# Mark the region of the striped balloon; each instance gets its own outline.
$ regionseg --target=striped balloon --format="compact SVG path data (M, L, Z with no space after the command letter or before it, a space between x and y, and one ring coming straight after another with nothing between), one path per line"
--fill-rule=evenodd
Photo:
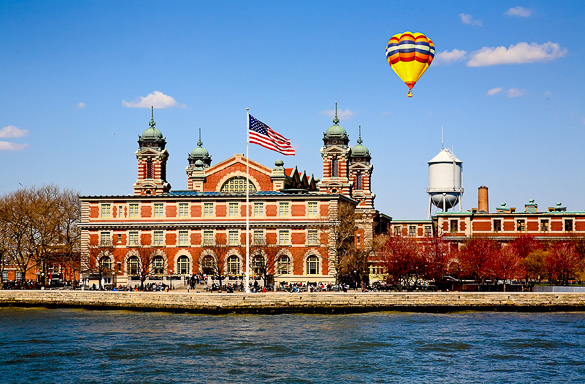
M408 31L401 34L396 34L389 40L386 51L387 60L391 67L411 90L416 83L432 62L434 57L435 49L433 42L421 33L412 33ZM413 96L410 90L408 96Z

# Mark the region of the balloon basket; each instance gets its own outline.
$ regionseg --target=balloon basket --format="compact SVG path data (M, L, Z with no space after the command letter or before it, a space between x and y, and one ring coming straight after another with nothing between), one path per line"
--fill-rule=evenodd
M409 91L408 93L408 97L412 97L412 91Z

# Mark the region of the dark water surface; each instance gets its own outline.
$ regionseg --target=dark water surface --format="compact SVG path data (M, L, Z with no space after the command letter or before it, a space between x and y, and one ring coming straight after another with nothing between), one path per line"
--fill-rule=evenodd
M299 383L307 382L326 383L342 382L357 383L415 382L482 383L585 382L585 313L493 313L483 312L448 314L375 313L348 315L240 315L218 316L180 314L33 308L29 309L0 309L0 381L6 383L18 382L51 383L189 383L194 382L249 383L266 382Z

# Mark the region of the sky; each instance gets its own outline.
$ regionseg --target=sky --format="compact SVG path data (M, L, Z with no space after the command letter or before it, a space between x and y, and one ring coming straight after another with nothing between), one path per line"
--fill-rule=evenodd
M584 145L585 141L585 47L581 39L585 16L584 1L450 1L440 5L435 1L194 1L0 1L0 7L0 195L25 187L53 184L87 195L130 195L137 176L136 150L138 137L149 125L152 104L157 128L166 136L169 155L167 177L174 190L187 189L187 156L196 146L199 127L202 131L202 142L217 163L237 153L246 153L246 110L292 141L296 156L287 156L250 144L250 158L271 167L277 159L322 178L322 135L331 125L336 102L341 125L348 131L351 146L355 145L361 125L363 142L370 150L374 167L372 182L376 208L395 219L426 219L428 210L428 161L446 146L463 162L463 211L477 207L477 187L488 186L491 212L502 203L522 211L529 199L535 199L541 211L560 202L570 211L585 211ZM384 55L389 38L405 31L425 33L437 47L434 60L407 98L408 89L390 67Z

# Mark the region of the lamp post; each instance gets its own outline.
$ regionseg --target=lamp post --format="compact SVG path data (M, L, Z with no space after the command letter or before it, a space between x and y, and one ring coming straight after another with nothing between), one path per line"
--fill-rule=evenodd
M169 270L169 277L170 283L170 287L171 291L173 289L172 280L172 275L173 271L171 270Z

